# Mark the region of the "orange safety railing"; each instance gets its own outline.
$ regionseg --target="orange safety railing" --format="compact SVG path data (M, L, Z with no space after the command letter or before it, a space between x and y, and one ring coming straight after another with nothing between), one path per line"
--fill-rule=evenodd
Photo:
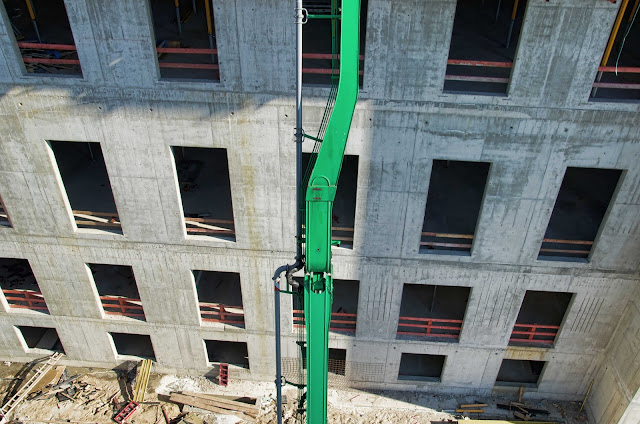
M467 75L467 73L500 73L502 68L510 70L513 66L513 62L486 61L470 60L450 59L446 61L448 66L463 66L468 68L462 68L470 71L452 73L453 69L449 69L445 77L445 81L461 81L472 82L495 83L508 84L510 79L509 77L503 77L480 75ZM474 72L470 70L474 68Z
M119 220L118 213L108 213L88 211L72 210L76 223L79 228L96 228L94 227L109 229L121 229L121 225Z
M48 312L45 300L41 293L32 290L14 289L3 289L2 291L11 308L19 308L43 311Z
M422 232L421 235L420 247L425 247L428 249L446 249L458 251L470 251L474 237L472 234L455 234L449 233L427 232ZM456 242L450 242L450 240L454 240Z
M338 74L340 70L333 70L330 65L329 67L303 67L302 72L304 74L322 74L327 75L334 74ZM311 60L332 60L333 56L331 53L323 54L325 53L303 53L302 55L303 61L304 59ZM364 55L360 55L359 57L360 65L360 69L363 65L364 59ZM359 70L359 75L363 75L364 71L361 69Z
M399 319L397 334L399 335L416 336L438 338L449 338L458 340L462 326L463 320L429 318L405 317L400 316ZM401 328L409 329L412 331L402 330Z
M332 226L332 240L336 240L338 241L345 242L348 244L353 245L353 241L354 239L353 234L355 229L351 227L340 227ZM302 237L304 241L305 235L303 232ZM304 224L303 227L304 229Z
M143 310L142 304L140 299L129 298L117 296L100 296L103 308L106 314L124 316L144 320L145 316Z
M558 331L560 327L558 326L531 324L520 324L516 323L510 339L510 343L518 342L533 344L551 345L553 344Z
M336 332L346 332L355 334L356 330L357 314L337 312L332 312L331 317L329 330ZM304 310L293 310L293 328L304 328L305 326Z
M228 324L237 325L244 327L245 323L244 316L244 312L242 306L231 306L218 303L213 303L199 302L202 321L209 322L216 322Z
M233 220L226 220L203 218L185 217L186 230L188 235L214 235L235 237L235 229Z
M217 61L213 58L218 56L217 49L205 48L192 48L170 47L156 47L156 50L159 56L158 59L159 68L197 69L198 70L214 70L219 78L219 65L214 63L196 63L174 62L170 62L163 59L161 55L166 54L206 55L210 55L212 59L212 62Z
M568 254L573 255L577 255L577 257L587 257L589 254L594 241L568 240L560 239L544 238L540 253L547 256L564 256ZM587 251L584 247L588 247ZM576 246L575 249L571 247Z
M34 57L34 50L68 51L76 52L76 46L68 44L47 44L43 43L17 42L18 46L21 50L24 63L63 65L80 65L79 59L59 58L52 58Z
M599 73L593 85L594 89L601 88L627 90L640 90L640 83L603 82L601 82L601 78L605 75L605 79L610 74L618 75L616 74L640 74L640 67L627 67L605 66L600 66L598 69ZM591 94L595 96L596 91L594 90ZM637 80L640 80L639 76Z

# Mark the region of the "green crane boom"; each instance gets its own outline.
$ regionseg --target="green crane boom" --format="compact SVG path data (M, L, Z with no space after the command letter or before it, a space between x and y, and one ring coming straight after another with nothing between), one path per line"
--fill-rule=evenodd
M339 77L336 97L332 113L306 189L305 256L304 309L307 338L307 424L327 424L328 347L328 338L333 296L331 253L331 237L332 209L346 144L358 95L359 81L359 38L360 0L343 0L340 13L339 68Z

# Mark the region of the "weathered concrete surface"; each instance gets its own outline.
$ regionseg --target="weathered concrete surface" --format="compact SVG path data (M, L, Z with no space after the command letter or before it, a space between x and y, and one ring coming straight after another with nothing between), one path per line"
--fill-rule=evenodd
M330 347L345 349L356 386L490 394L503 358L548 360L538 388L527 392L526 397L582 398L592 377L600 378L602 387L629 387L615 399L628 402L607 412L607 389L595 397L591 412L602 422L637 413L637 389L602 368L608 363L626 363L616 357L614 346L624 346L625 330L612 334L619 322L638 322L635 290L640 269L640 111L638 104L588 103L589 77L592 81L617 7L595 0L581 7L531 1L523 29L523 40L508 97L441 94L454 2L396 1L392 5L370 0L364 83L346 153L359 156L354 249L335 249L335 278L360 280L357 336L331 335ZM273 380L273 292L270 277L277 266L291 262L295 248L295 224L293 60L293 12L288 2L215 2L217 42L220 51L221 83L159 81L146 2L108 5L98 1L66 0L83 67L83 79L25 75L3 14L0 31L0 191L15 228L0 228L0 256L28 258L52 314L12 310L2 298L0 315L0 358L29 361L42 353L24 348L13 328L17 325L55 326L71 364L113 367L120 362L107 335L110 331L150 334L160 371L210 373L203 339L247 341L251 371L234 370L241 377ZM433 159L490 161L491 165L471 256L423 255L418 249ZM537 256L566 166L617 168L624 172L587 263L537 261ZM237 242L186 235L171 146L227 148ZM100 141L124 234L118 235L76 229L47 140ZM468 286L472 290L459 343L395 340L403 283ZM562 291L575 294L553 349L517 349L506 346L526 290ZM200 322L192 269L240 272L247 329ZM132 265L148 321L105 317L84 264L89 263ZM447 355L441 383L398 381L398 369L402 352ZM305 89L305 128L312 134L321 119L326 89ZM560 10L565 31L576 31L576 37L548 37L535 29L549 10ZM290 298L283 298L284 356L295 356ZM538 57L554 75L539 80ZM405 64L399 42L406 39L410 54ZM602 20L585 34L580 23Z

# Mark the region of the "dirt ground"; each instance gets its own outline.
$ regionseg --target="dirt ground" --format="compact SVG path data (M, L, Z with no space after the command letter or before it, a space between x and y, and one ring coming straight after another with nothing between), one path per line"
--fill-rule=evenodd
M496 403L507 403L516 399L473 396L456 397L418 392L378 392L349 389L345 390L329 389L328 423L343 424L389 424L438 423L463 420L460 414L448 413L461 404L488 403L483 414L466 414L472 419L513 419L508 411L497 409ZM69 399L63 396L42 397L24 401L9 418L14 423L78 424L113 423L112 418L126 403L131 392L131 385L126 383L126 372L101 369L67 367L67 377L72 379L76 393ZM254 397L261 408L256 422L260 424L276 424L275 399L275 388L273 383L235 380L224 387L205 377L152 374L144 402L126 423L133 424L166 424L160 407L165 409L169 418L173 419L181 413L181 405L168 402L168 395L173 391L197 392L218 395ZM572 424L587 423L584 414L578 415L580 403L576 402L565 402L537 401L528 403L534 408L548 410L551 415L534 417L538 420ZM192 411L179 424L232 424L249 422L232 415L215 414L202 410L184 407L182 412ZM4 404L8 392L15 392L17 381L14 377L24 374L24 364L9 364L0 365L0 391ZM284 424L301 423L296 417L297 389L286 386L283 391L285 395Z

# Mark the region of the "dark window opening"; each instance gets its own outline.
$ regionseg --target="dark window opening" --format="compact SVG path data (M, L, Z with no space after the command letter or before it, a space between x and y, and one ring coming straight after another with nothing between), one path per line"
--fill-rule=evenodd
M484 195L490 164L483 162L473 162L442 160L434 160L430 180L420 245L420 253L455 254L469 254L471 250Z
M57 331L53 328L27 326L19 326L17 327L23 338L28 348L33 349L41 349L56 352L64 353L64 349L59 338Z
M496 381L496 385L511 385L515 386L522 385L526 385L530 387L536 387L538 383L546 362L542 361L526 360L519 360L503 359Z
M597 234L620 178L621 170L585 168L570 168L566 170L544 238L539 254L538 259L551 260L587 260L592 248Z
M351 280L333 279L333 297L331 318L329 332L342 333L355 336L356 331L357 313L359 290L359 281L355 280ZM294 328L304 328L305 326L303 297L300 295L293 295L293 324ZM303 288L304 279L299 277L294 278Z
M618 15L623 15L619 29L613 28L604 51L591 93L591 100L605 100L636 101L640 99L640 19L637 19L638 3L630 1L628 3L622 2L622 5L618 11ZM612 41L611 50L607 47Z
M33 310L48 313L48 309L45 301L29 263L27 259L0 258L0 287L7 302L11 308Z
M444 91L478 94L506 95L525 11L528 1L512 2L491 1L481 2L473 0L458 0L456 9L444 86Z
M91 272L105 313L109 315L120 316L125 316L136 319L145 320L144 310L140 298L133 270L131 266L100 264L88 264Z
M445 356L441 355L420 354L402 353L398 378L400 380L411 380L432 381L437 382L441 381L442 372L445 360Z
M27 71L31 73L61 75L82 75L80 63L77 53L73 36L63 0L4 0L4 4Z
M11 228L12 226L11 220L8 213L3 201L1 197L0 198L0 226L8 227Z
M332 33L334 25L339 33L339 24L332 23L333 19L310 17L303 28L303 83L313 85L332 85ZM359 84L362 88L363 78L368 4L368 0L361 0L360 9L360 39ZM332 15L332 0L303 0L303 6L307 11L309 15ZM335 0L339 10L341 1ZM337 82L338 74L334 74Z
M158 61L161 78L174 79L220 81L213 6L211 0L178 1L178 8L173 0L150 0Z
M118 355L134 356L146 359L156 360L151 339L149 335L122 333L115 333L109 333L114 343Z
M399 321L397 332L398 338L420 339L429 338L439 341L450 341L457 342L461 331L470 291L469 287L405 284L403 288Z
M552 347L572 297L572 293L558 292L532 291L527 291L521 306L510 340L510 345L517 345L539 347Z
M334 374L342 376L346 376L346 349L340 349L328 348L328 372ZM300 345L302 359L303 369L307 370L307 353L306 346Z
M241 328L245 327L240 275L239 273L195 270L193 271L202 321L207 322L217 322L227 324Z
M236 342L212 340L205 340L205 344L207 353L208 361L211 363L225 363L243 368L250 369L248 354L247 343L243 342Z
M85 229L93 229L122 234L122 230L111 186L100 143L92 142L82 142L50 141L49 143L53 152L72 211L78 228Z
M339 241L341 247L351 249L353 248L357 190L358 168L358 156L350 155L345 155L343 161L332 211L332 240ZM310 153L303 153L303 163L302 169L306 171L312 156Z
M226 149L217 148L173 147L173 151L185 220L187 235L199 235L215 237L230 241L236 241L228 162Z

